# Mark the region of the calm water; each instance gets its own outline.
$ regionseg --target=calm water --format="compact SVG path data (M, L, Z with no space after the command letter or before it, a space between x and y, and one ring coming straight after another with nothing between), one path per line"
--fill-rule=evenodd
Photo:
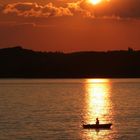
M140 79L77 79L73 80L69 79L65 80L63 79L59 80L55 79L41 80L0 80L0 140L139 140L140 138ZM112 130L102 130L98 131L94 130L85 130L81 127L83 123L94 123L96 117L99 117L101 123L113 122Z

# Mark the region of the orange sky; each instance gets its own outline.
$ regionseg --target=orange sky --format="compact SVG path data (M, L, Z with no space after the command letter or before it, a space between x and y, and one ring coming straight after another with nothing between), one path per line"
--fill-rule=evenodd
M103 50L107 50L126 49L129 47L136 49L140 49L140 42L139 38L140 34L140 0L110 0L110 2L106 2L106 0L102 0L105 2L98 3L96 6L92 4L87 1L79 0L81 1L69 1L65 0L55 1L57 0L50 1L48 0L44 2L43 0L38 1L32 0L26 0L28 1L20 0L3 0L0 4L0 48L7 47L11 47L17 45L22 45L23 47L35 50L52 51L63 51L67 52L74 51L84 51Z

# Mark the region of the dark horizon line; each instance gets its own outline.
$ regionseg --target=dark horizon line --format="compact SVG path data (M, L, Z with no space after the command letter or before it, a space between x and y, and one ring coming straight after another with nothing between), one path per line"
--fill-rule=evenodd
M138 51L133 50L132 48L128 48L128 50L121 50L102 52L91 51L87 52L86 51L80 52L67 53L59 52L39 52L27 49L24 49L24 48L20 46L15 46L17 47L6 48L0 49L0 78L136 78L140 77L140 50Z
M89 50L85 51L87 50L83 51L85 50L81 51L83 50L79 51L73 51L69 52L57 51L58 50L54 51L46 51L48 50L44 51L39 50L41 51L39 51L24 47L20 45L16 45L18 46L8 47L6 47L0 48L0 50L7 50L12 49L25 50L34 52L39 53L59 53L66 54L81 53L101 53L116 52L129 52L127 51L131 52L135 52L135 51L139 52L140 50L136 50L131 47L128 47L128 49L122 49L114 50L116 49L112 50L101 51L95 50L90 50L92 51Z

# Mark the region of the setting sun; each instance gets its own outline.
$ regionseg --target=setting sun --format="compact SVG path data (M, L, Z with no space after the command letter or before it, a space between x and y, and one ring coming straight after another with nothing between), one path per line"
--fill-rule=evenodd
M102 0L89 0L89 2L95 5L100 3Z

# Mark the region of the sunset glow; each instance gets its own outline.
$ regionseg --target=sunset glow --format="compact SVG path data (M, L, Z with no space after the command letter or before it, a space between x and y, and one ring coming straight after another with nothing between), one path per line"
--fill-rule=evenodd
M68 1L46 0L48 1L41 0L37 1L33 0L4 0L0 2L0 37L1 41L0 48L6 47L10 47L18 45L18 44L26 48L37 51L54 51L66 52L97 51L120 50L126 50L129 46L137 50L140 50L140 42L139 38L140 34L140 0L80 0Z
M111 1L109 0L88 0L89 3L93 5L104 4L104 1L106 3Z
M91 4L92 3L94 5L98 4L103 0L89 0Z

